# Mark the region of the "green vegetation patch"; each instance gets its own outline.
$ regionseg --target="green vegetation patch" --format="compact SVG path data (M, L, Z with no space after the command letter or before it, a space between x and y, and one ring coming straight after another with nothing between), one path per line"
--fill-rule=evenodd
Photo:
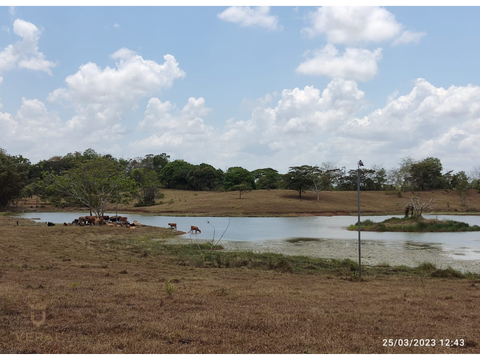
M387 231L394 232L453 232L476 231L480 231L480 226L475 225L471 226L464 222L449 220L426 219L422 218L418 219L410 218L401 218L393 217L377 223L367 219L361 223L361 230L366 231L370 231L383 232ZM348 230L356 231L358 228L358 221L357 223L348 227Z
M348 279L358 278L358 263L349 259L344 260L313 258L306 256L291 256L274 253L260 253L249 251L225 251L222 245L214 245L210 242L195 244L196 243L171 244L161 240L151 240L146 236L133 239L109 240L108 247L117 249L119 251L130 251L140 257L161 257L167 259L180 266L189 266L205 268L244 268L298 274L323 274L346 277ZM362 274L369 276L389 276L393 275L456 278L470 278L479 279L480 275L471 273L463 274L452 269L438 270L434 264L424 263L417 267L397 266L391 266L384 264L377 266L362 266Z

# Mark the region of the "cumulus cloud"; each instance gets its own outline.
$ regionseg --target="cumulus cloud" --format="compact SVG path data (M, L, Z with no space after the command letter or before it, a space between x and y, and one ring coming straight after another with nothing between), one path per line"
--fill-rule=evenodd
M122 141L126 134L132 135L132 131L123 122L129 112L137 106L139 101L172 86L174 80L185 77L185 73L172 55L165 55L163 64L145 59L129 49L123 48L112 54L112 59L116 61L115 68L106 67L102 69L93 63L82 65L78 72L65 78L66 87L57 89L48 95L47 99L52 102L60 103L72 109L74 114L68 119L60 119L56 112L47 110L45 104L36 99L23 99L21 107L15 115L0 112L0 126L5 132L4 144L12 152L22 144L22 153L26 156L33 154L32 159L36 159L41 154L49 153L46 157L88 147L99 149L106 148L115 148L116 143ZM184 112L188 112L192 107L201 106L194 101L189 103Z
M0 72L10 70L16 67L20 68L24 68L37 71L43 71L51 75L52 74L51 69L55 67L57 63L47 60L42 52L39 52L38 43L41 32L34 24L20 19L14 21L13 29L14 33L22 38L22 40L9 45L0 52Z
M175 105L168 101L164 102L157 98L151 98L148 103L143 119L139 124L139 130L148 131L149 136L143 139L129 143L129 148L136 152L168 151L172 155L181 153L202 162L204 161L201 157L205 155L198 152L215 138L213 127L206 125L204 119L211 110L205 106L205 101L203 97L198 98L190 97L185 105L182 109L178 109Z
M221 13L217 15L220 19L228 22L237 23L244 27L257 26L266 28L270 30L275 30L279 29L278 17L269 14L270 8L267 6L261 6L253 8L245 7L234 6L228 8Z
M397 22L394 15L382 7L352 6L344 7L340 6L322 7L309 14L308 18L311 23L311 27L304 28L303 32L312 37L319 35L325 34L329 43L347 44L367 42L380 42L392 39L399 34L402 28L401 24Z
M417 79L409 93L392 95L385 106L371 111L363 117L368 105L366 96L355 81L335 78L324 88L309 86L284 90L277 96L277 101L268 103L258 102L248 118L238 121L229 118L222 126L213 127L207 120L211 111L203 97L190 97L181 108L172 102L153 97L148 101L142 118L133 129L128 129L117 120L102 125L94 110L90 108L95 124L87 112L78 113L66 122L37 99L22 99L22 107L13 115L0 112L1 142L12 154L18 150L33 161L51 156L92 147L99 151L111 151L114 156L124 155L127 148L130 154L166 152L176 159L184 159L193 163L208 162L216 167L243 166L251 170L267 166L286 172L289 166L305 164L320 164L325 161L334 161L340 166L353 167L360 157L368 167L375 163L394 168L404 156L412 156L419 159L429 156L439 157L446 168L469 170L471 158L475 158L480 150L480 87L472 85L464 86L437 87L423 79ZM116 55L120 58L129 57L127 50Z
M174 56L165 54L163 65L151 60L147 60L133 51L126 48L121 48L110 56L117 61L115 68L107 67L103 69L93 63L82 65L77 73L69 76L65 80L67 87L57 89L48 95L47 99L52 102L58 102L73 107L79 116L94 119L95 123L105 124L114 120L122 119L127 112L135 108L139 100L171 87L176 79L185 77L185 72L180 67Z
M480 150L479 134L480 128L480 87L471 85L465 86L452 86L447 89L436 87L424 79L417 79L413 88L409 94L394 99L383 108L374 111L362 118L353 118L345 124L336 132L336 136L347 138L349 142L356 140L366 141L381 148L383 152L401 149L406 155L448 157L455 153L458 157L456 161L460 163Z
M377 73L377 62L382 59L382 49L371 50L351 47L347 47L341 56L334 44L343 44L349 46L353 44L365 44L392 41L392 46L414 42L418 43L426 33L404 30L403 25L397 22L394 15L382 7L342 7L322 7L311 13L307 17L312 26L302 29L303 33L311 37L325 35L329 44L322 49L313 52L313 56L298 66L295 72L310 75L323 75L331 77L341 77L363 82L373 79Z
M153 98L148 103L143 120L140 123L139 129L148 129L149 133L144 139L131 142L127 147L138 153L146 153L158 151L167 152L175 158L182 158L192 162L208 162L217 166L244 166L249 169L263 162L283 170L296 161L318 161L319 149L326 151L323 147L323 140L340 125L356 114L366 103L364 94L354 81L334 79L323 91L312 86L283 90L274 106L259 101L248 119L237 121L230 119L226 121L225 126L214 128L206 123L205 118L210 109L206 108L204 98L190 98L183 108L179 109L172 103Z
M314 53L313 57L300 64L295 70L297 73L309 75L321 75L333 78L340 78L351 79L363 82L368 81L375 77L378 70L377 63L382 57L382 52L380 48L373 51L365 49L347 48L343 54L339 54L339 52L334 45L328 44L322 49L318 50Z

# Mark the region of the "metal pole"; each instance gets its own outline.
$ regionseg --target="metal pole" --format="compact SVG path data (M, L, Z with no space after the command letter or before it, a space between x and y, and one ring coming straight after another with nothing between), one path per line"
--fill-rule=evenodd
M359 278L361 278L361 232L360 211L360 166L363 166L363 162L361 160L358 162L357 179L357 184L358 204L358 244L359 264Z

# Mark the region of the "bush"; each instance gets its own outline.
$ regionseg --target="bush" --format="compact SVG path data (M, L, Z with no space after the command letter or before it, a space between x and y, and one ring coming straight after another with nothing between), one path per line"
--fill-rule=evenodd
M437 270L431 274L432 277L441 278L465 278L466 276L460 272L450 267L446 268L448 269L441 269Z
M425 262L421 264L417 267L418 270L425 271L432 271L437 269L435 265L429 262Z

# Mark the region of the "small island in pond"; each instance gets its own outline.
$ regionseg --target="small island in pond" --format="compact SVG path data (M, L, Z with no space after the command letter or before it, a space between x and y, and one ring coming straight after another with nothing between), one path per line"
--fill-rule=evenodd
M374 222L370 220L361 221L361 231L392 232L453 232L476 231L480 231L480 226L475 225L471 227L468 223L449 220L427 219L420 217L416 218L412 217L399 218L397 217L393 217L380 222ZM348 227L348 230L358 230L358 221L357 223Z

